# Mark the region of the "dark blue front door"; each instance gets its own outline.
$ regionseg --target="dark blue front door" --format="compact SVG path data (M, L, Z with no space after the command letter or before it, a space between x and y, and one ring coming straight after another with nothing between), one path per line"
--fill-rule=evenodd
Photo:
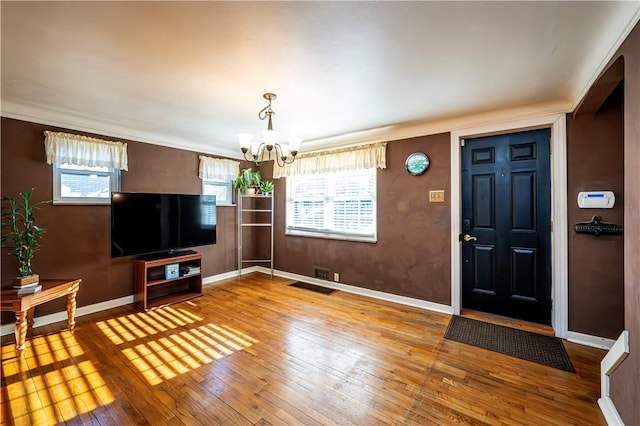
M465 140L461 153L462 205L462 244L462 307L546 324L550 324L551 314L551 242L550 128L530 131Z

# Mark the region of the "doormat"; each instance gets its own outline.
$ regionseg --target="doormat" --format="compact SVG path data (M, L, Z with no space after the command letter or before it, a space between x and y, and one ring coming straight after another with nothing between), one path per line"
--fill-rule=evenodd
M289 286L308 290L327 295L332 293L336 291L337 290L333 289L316 285L308 283L301 282L298 282L294 283L289 285Z
M447 339L475 346L562 370L570 372L575 372L561 339L552 336L548 336L484 322L458 316L452 316L444 336Z

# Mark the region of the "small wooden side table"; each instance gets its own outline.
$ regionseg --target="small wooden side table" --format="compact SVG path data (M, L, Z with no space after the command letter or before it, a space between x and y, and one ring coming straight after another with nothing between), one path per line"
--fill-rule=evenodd
M42 287L41 291L31 294L17 295L18 289L9 289L0 291L0 311L13 311L16 317L15 330L16 350L16 354L19 359L23 356L28 328L32 327L33 323L33 313L34 307L43 303L65 296L67 296L67 304L68 326L69 330L73 332L75 325L76 296L82 279L40 279L39 283Z

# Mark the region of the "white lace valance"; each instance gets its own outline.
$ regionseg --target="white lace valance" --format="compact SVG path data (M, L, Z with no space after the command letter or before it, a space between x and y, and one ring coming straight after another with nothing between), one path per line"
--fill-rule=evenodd
M207 179L225 181L229 181L235 179L239 174L239 162L232 160L214 158L201 155L199 157L200 161L199 168L199 177L202 179Z
M281 177L338 172L338 171L377 168L386 169L386 142L377 143L340 149L330 150L312 153L307 153L298 155L293 163L285 165L284 167L274 167L273 178L277 179Z
M79 135L57 132L45 131L45 147L47 163L71 164L79 166L102 167L110 167L122 170L128 170L127 144L120 142L112 142L94 138Z

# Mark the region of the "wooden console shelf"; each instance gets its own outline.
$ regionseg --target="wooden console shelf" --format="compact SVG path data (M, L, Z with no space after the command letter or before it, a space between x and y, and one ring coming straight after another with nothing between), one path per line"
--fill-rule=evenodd
M133 261L134 275L134 303L137 308L145 311L188 300L202 295L202 277L201 272L185 275L182 270L186 267L192 267L201 268L201 254L193 252L178 253L174 256L146 260L142 259ZM167 279L165 275L165 265L178 264L180 272L179 277Z

